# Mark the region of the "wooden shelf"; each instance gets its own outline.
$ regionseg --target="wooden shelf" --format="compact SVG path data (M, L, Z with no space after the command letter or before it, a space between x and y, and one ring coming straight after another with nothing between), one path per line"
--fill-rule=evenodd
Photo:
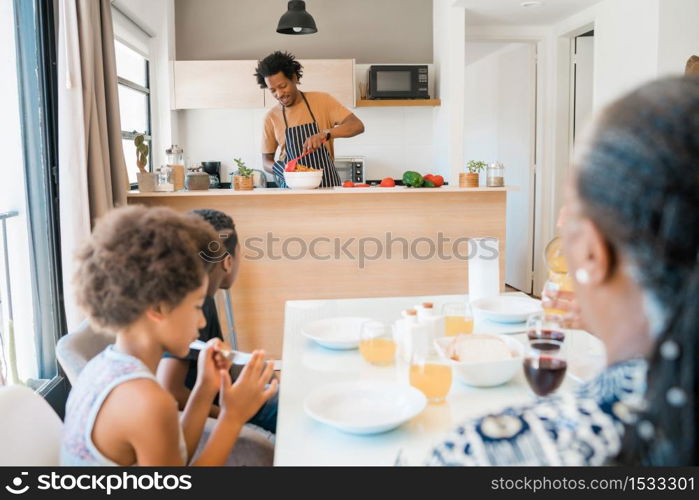
M380 99L366 100L358 99L356 102L356 107L393 107L406 106L415 107L419 106L424 107L433 107L441 105L441 99Z

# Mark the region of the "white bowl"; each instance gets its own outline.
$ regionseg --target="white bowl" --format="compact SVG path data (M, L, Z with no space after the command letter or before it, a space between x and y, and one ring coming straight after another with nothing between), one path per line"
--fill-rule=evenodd
M518 323L526 321L529 316L542 310L540 301L533 299L524 297L504 296L482 298L474 301L471 304L476 313L488 320L500 323Z
M319 187L322 181L323 172L321 170L316 172L284 172L285 181L288 187L292 189L315 189Z
M302 334L320 345L329 349L342 350L356 349L359 346L361 325L371 319L364 317L336 317L318 320L304 325L301 329Z
M454 337L442 337L435 339L434 343L439 354L450 363L459 379L468 385L476 387L490 387L507 383L522 367L522 362L524 354L524 346L514 338L505 335L489 334L464 334ZM452 359L450 344L454 342L467 342L481 338L496 338L504 342L512 355L510 358L494 361L485 361L465 362Z
M319 387L306 397L304 404L305 412L315 420L351 434L374 434L388 431L411 419L420 413L426 405L426 399L422 392L406 384L375 380L361 380L359 381L334 383Z

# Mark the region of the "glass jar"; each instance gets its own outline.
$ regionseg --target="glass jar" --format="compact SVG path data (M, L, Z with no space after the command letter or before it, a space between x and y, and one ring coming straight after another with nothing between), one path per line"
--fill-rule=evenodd
M487 187L504 187L504 165L499 162L492 162L487 168L487 181L486 183Z
M177 145L172 145L170 148L166 149L167 163L172 170L172 181L174 190L179 191L185 188L184 182L185 178L185 165L183 149Z
M156 192L174 192L174 186L172 178L172 168L167 165L162 165L159 170L158 175L156 187Z
M184 160L183 149L176 145L172 145L170 148L166 149L167 161L168 165L180 164L184 166Z

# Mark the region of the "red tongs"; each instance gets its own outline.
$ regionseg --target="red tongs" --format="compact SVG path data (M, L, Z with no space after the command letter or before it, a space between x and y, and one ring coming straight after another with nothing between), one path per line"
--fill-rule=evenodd
M287 172L291 172L295 171L298 160L314 151L312 150L308 150L297 157L287 162L284 171ZM327 141L324 137L321 141L321 145Z

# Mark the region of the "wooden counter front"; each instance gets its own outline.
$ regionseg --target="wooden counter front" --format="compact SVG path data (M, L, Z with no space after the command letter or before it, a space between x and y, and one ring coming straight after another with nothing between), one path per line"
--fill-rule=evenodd
M177 193L130 193L128 203L152 206L168 206L180 212L201 208L217 209L232 216L239 234L243 258L238 279L232 290L236 326L240 349L264 348L275 359L281 355L284 307L285 300L459 294L468 292L468 243L462 239L456 249L460 257L454 256L454 241L460 238L493 237L500 239L500 287L504 290L506 194L510 188L370 189L355 188L344 190L323 190L301 191L262 189L246 192L223 190ZM441 234L442 257L437 253ZM361 245L365 250L363 260L360 250Z

